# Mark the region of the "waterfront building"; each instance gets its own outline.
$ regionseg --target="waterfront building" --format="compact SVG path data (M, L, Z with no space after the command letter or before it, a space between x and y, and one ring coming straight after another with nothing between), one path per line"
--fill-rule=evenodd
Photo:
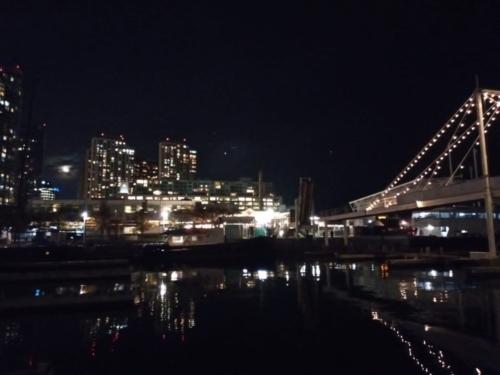
M155 187L154 191L156 195L171 196L182 196L204 202L230 203L239 211L249 208L257 210L270 208L277 209L281 204L281 197L274 195L273 183L265 182L260 183L261 189L259 189L259 181L255 181L247 178L243 178L233 181L200 179L192 180L174 180L160 179Z
M156 200L144 198L138 201L132 201L124 199L82 199L72 200L64 199L51 201L40 199L31 199L29 203L29 211L37 217L55 216L60 225L59 229L71 231L85 227L88 235L102 233L112 233L116 235L124 234L124 235L136 233L140 227L149 232L160 234L165 230L162 224L170 212L178 210L188 210L194 207L194 202L180 198L176 200ZM32 223L34 227L42 223Z
M260 201L258 197L252 196L243 196L235 194L231 195L194 195L190 196L182 195L153 195L128 195L127 198L128 201L179 201L189 201L203 205L214 204L218 204L233 208L236 211L241 211L249 208L258 209L260 208ZM282 205L281 197L270 194L263 199L264 207L265 210L271 209L276 210L280 209Z
M19 163L19 135L21 124L23 89L22 85L23 77L20 68L8 69L0 67L0 206L11 206L15 204L19 178L18 180L20 170Z
M187 195L234 195L243 196L248 195L258 197L259 193L259 182L248 178L241 178L238 180L214 180L208 179L182 180L172 181L163 179L159 181L158 188L164 194L170 195L174 194ZM273 193L273 184L268 182L262 182L264 195L266 194Z
M83 183L82 197L89 199L112 199L119 198L129 193L129 190L133 181L134 171L134 162L135 150L130 147L122 136L116 138L100 136L92 138L90 147L87 151Z
M197 151L193 150L186 144L185 139L181 142L174 142L167 138L165 141L159 143L159 159L158 163L159 169L159 177L163 179L172 180L187 180L195 178L197 171Z
M416 236L456 237L482 237L486 236L486 216L484 208L474 207L462 207L450 207L438 208L426 211L412 212L411 225L414 228ZM493 212L495 226L497 233L500 231L500 211Z
M159 235L165 231L167 224L186 229L212 229L226 224L232 220L231 224L241 224L241 216L246 217L253 217L252 221L253 225L263 227L281 227L287 220L288 212L279 212L282 208L280 199L275 197L272 203L270 202L265 211L258 211L248 208L239 212L224 209L230 204L237 205L242 201L235 197L204 197L198 196L191 199L183 196L130 195L125 199L99 199L57 200L31 199L29 203L29 210L36 217L48 217L52 215L61 227L71 231L77 227L81 229L83 224L90 234L95 234L106 231L119 235L127 235L141 233ZM34 228L43 224L32 222ZM227 219L227 217L240 217L239 219ZM226 218L221 222L218 218Z

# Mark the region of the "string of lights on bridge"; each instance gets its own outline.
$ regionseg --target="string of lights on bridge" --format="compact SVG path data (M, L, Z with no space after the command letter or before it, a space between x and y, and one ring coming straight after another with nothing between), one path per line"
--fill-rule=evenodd
M472 94L449 119L431 138L417 154L400 172L390 183L381 194L378 194L370 203L366 209L369 211L377 207L385 199L384 205L388 207L392 203L386 201L390 198L396 198L409 192L415 189L428 186L432 184L432 178L436 177L442 169L441 163L455 151L460 146L470 139L472 135L476 135L471 145L453 172L453 174L450 166L450 178L447 183L447 185L459 169L463 169L467 157L475 146L479 144L479 128L479 123L477 115L471 125L470 122L476 112L475 94ZM484 131L485 135L500 113L500 94L483 91L483 105L487 108L483 111ZM435 151L437 147L438 142L447 139L448 141L445 148L412 179L406 182L403 182L417 167L421 167L426 156ZM388 196L391 192L398 190L394 195Z

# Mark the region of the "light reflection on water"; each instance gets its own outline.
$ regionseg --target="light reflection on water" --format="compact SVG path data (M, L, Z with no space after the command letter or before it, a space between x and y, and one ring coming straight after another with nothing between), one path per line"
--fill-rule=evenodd
M372 292L378 297L390 300L403 301L418 311L411 317L422 322L442 325L473 334L495 341L500 341L500 280L480 281L472 281L468 279L466 271L458 269L449 269L439 270L431 268L423 270L393 269L386 269L384 265L378 265L368 263L357 265L356 269L348 268L350 287L360 287L364 290Z
M105 281L81 283L22 285L0 288L0 307L43 300L47 301L44 312L3 317L0 321L1 359L6 367L0 370L53 368L53 373L64 373L76 365L82 373L106 373L110 366L129 374L138 362L138 369L149 370L168 365L189 371L199 370L205 366L185 362L194 360L190 355L206 359L219 346L233 357L223 366L236 366L239 370L233 373L252 373L256 368L240 369L238 363L248 361L259 347L263 348L259 355L264 357L274 350L274 356L269 358L278 367L289 366L292 373L300 367L281 363L278 359L301 355L306 363L326 350L324 361L332 352L345 352L339 360L344 369L368 370L378 361L386 363L386 373L452 373L452 359L442 366L444 358L430 342L422 342L407 334L395 323L383 318L383 311L373 310L365 316L351 311L344 300L339 300L338 290L350 293L360 289L372 292L379 298L404 302L418 309L417 319L430 324L444 323L471 330L486 337L499 338L495 320L500 314L492 305L498 307L498 289L492 286L467 283L464 274L457 270L393 270L385 264L363 263L341 264L330 262L285 263L280 262L271 267L211 268L183 268L133 272L129 281ZM66 311L67 305L83 300L100 302L104 298L116 302L130 302L124 305ZM381 344L372 344L363 350L362 343L368 343L380 334L370 322L381 323L386 333L377 339ZM454 371L464 364L455 364ZM407 355L394 356L398 351ZM281 346L272 343L277 339Z

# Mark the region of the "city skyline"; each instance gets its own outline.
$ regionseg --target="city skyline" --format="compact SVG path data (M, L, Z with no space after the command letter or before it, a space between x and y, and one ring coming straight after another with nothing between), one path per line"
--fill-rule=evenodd
M188 374L305 374L328 370L341 374L499 374L500 300L500 0L395 0L202 1L197 0L17 1L1 3L0 23L0 374L143 374L166 372Z
M123 4L112 2L97 5L61 4L49 1L46 5L35 4L29 10L20 4L7 7L1 14L0 31L7 36L0 47L4 65L20 64L37 88L34 119L48 124L48 168L56 178L56 166L67 163L79 164L85 146L80 143L94 134L123 132L145 158L154 158L155 148L150 146L166 134L178 138L186 137L206 157L199 169L199 176L216 175L226 179L255 174L260 169L273 180L290 203L296 195L299 176L311 176L316 183L317 203L324 208L334 207L381 188L417 150L434 130L474 87L474 77L477 73L484 88L500 87L497 65L500 53L495 47L500 30L495 18L499 6L488 1L462 3L425 1L412 4L332 3L319 2L245 7L229 3L213 6L182 3ZM63 192L76 189L79 179L65 177L60 181ZM500 140L491 138L492 148L500 147Z
M229 205L240 211L250 208L256 209L281 208L282 202L280 194L275 194L273 183L264 181L260 173L257 179L241 177L235 181L222 180L212 176L208 179L198 179L196 174L197 162L197 152L183 139L177 142L168 138L159 142L157 162L146 161L136 154L135 150L127 141L124 135L112 136L102 134L91 138L90 147L87 149L78 197L83 205L92 200L123 200L126 207L133 200L178 201L188 199L207 204ZM53 200L55 196L49 182L43 181L39 190L42 200ZM46 204L52 205L53 201Z

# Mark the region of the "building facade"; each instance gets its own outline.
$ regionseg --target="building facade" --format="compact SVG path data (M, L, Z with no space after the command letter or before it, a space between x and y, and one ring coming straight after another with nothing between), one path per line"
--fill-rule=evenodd
M133 194L149 194L154 191L158 181L158 165L154 162L143 160L139 160L134 163L134 180L132 190Z
M426 211L412 212L411 224L414 229L417 236L454 237L486 237L486 215L483 208L475 207L446 207L433 209ZM500 233L500 213L498 209L493 214L495 229L496 233Z
M150 186L146 193L142 194L134 192L126 197L127 200L146 200L175 201L180 200L198 202L203 205L212 204L220 204L234 208L237 211L242 211L247 209L262 210L269 210L267 209L279 210L282 205L282 198L274 193L273 183L260 181L260 190L259 187L259 182L248 178L242 178L235 181L213 180L173 180L161 179Z
M51 185L51 183L45 180L41 180L39 181L38 181L35 187L34 187L32 196L33 198L42 200L47 201L52 201L56 199L56 194L60 192L58 188Z
M87 151L84 176L82 190L82 198L87 199L112 199L119 198L124 195L128 194L133 183L135 150L128 146L123 137L111 138L102 136L92 138L90 147Z
M18 186L18 179L21 169L19 163L19 134L21 125L23 89L22 84L23 78L21 70L17 67L13 69L7 69L0 67L0 206L11 206L15 204Z
M168 140L159 143L159 159L158 163L159 169L159 175L160 179L175 180L187 180L195 178L197 171L197 152L189 147L185 142L175 142Z
M259 196L259 182L248 178L243 178L234 181L222 180L194 179L190 180L168 180L164 179L160 180L156 186L159 191L163 194L170 195L174 194L190 196L191 195L217 195L228 196L232 195L243 196ZM262 190L261 192L264 196L273 193L273 184L268 182L262 182Z
M19 194L26 199L33 197L37 197L39 192L38 189L41 183L41 177L43 168L43 164L45 137L46 123L29 125L22 131L19 148L20 154L20 161L22 169L22 178L19 189Z

